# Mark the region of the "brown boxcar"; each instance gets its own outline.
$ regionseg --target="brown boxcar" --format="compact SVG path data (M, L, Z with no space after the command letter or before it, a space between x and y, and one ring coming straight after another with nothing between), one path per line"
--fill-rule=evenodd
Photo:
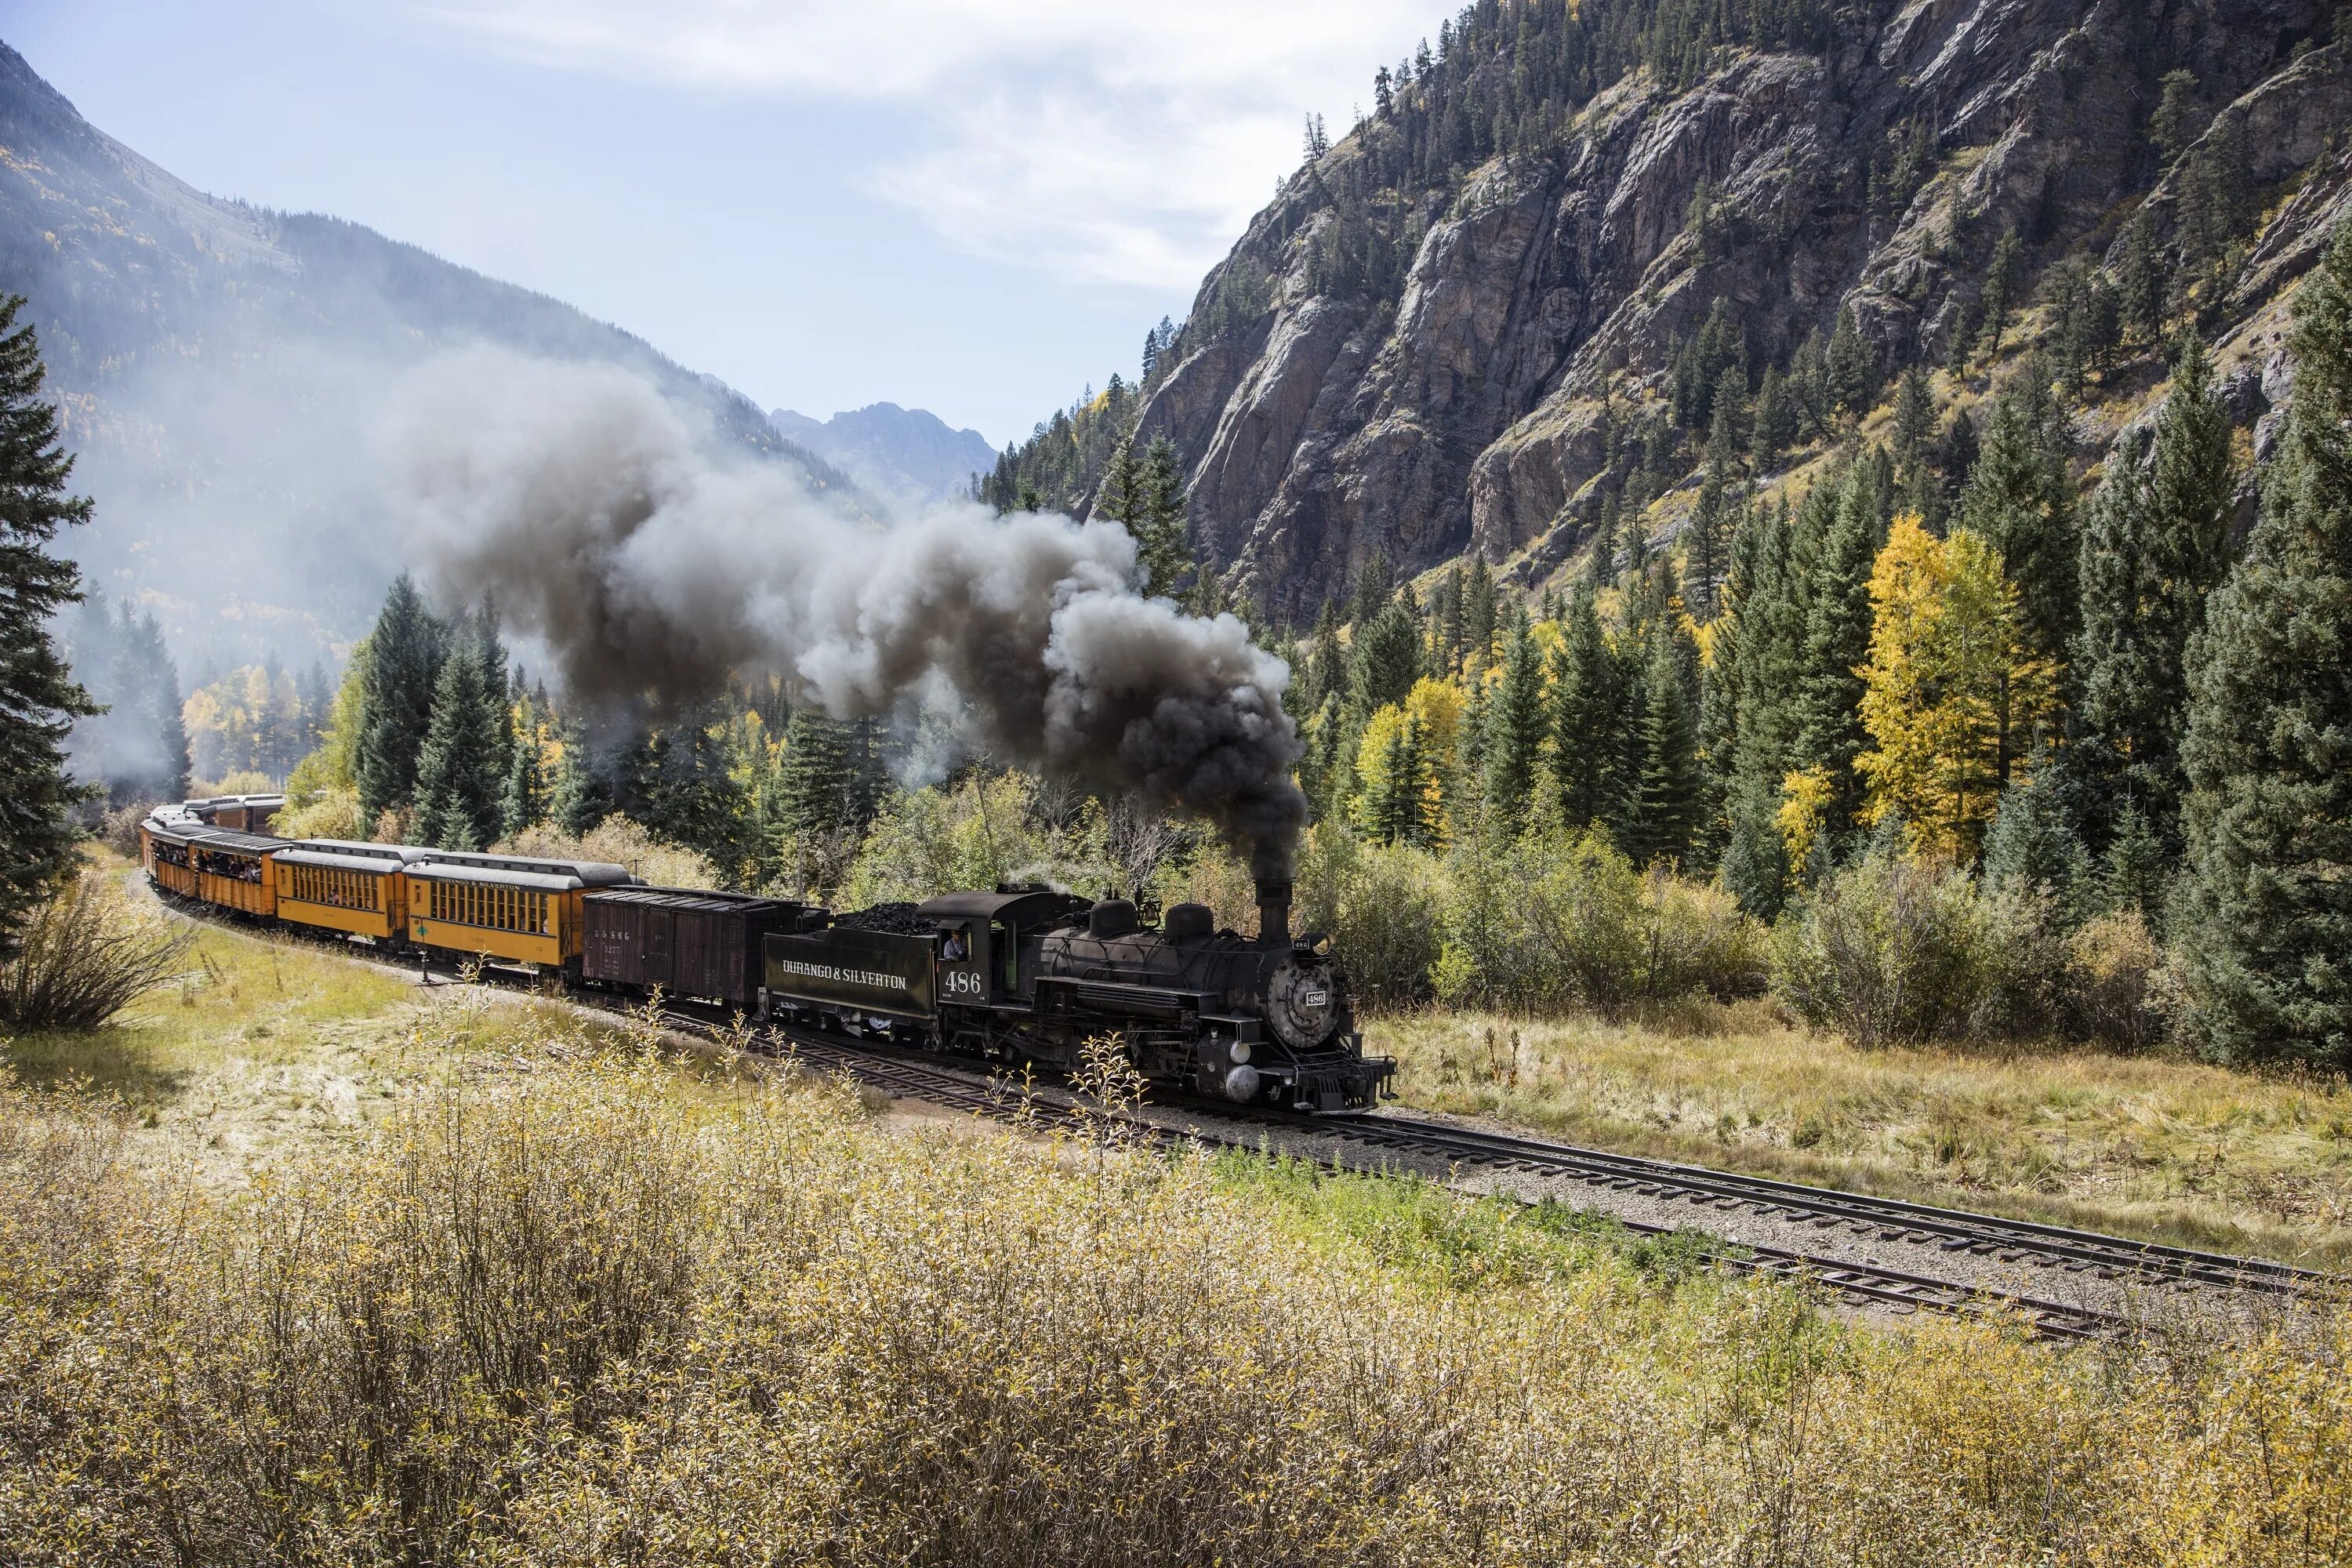
M755 1013L762 977L761 947L768 933L798 931L822 911L798 902L698 889L634 887L599 889L583 897L584 930L583 976L589 980L648 993L658 986L666 995L712 999Z

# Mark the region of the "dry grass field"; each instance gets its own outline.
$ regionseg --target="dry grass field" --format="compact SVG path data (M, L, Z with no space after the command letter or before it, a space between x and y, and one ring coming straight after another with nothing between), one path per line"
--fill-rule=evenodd
M2352 1091L2342 1079L2252 1076L2162 1054L2122 1056L2084 1048L1862 1049L1783 1024L1763 1003L1725 1007L1704 1004L1614 1026L1596 1018L1542 1020L1435 1011L1374 1017L1366 1027L1370 1047L1399 1057L1402 1100L1415 1107L1486 1117L1590 1144L2193 1245L2339 1267L2352 1262Z
M2053 1351L1988 1326L1854 1327L1787 1290L1716 1276L1675 1241L1639 1244L1567 1210L1465 1202L1426 1184L883 1118L846 1088L670 1055L653 1032L463 986L437 988L236 933L209 931L193 971L119 1030L8 1045L14 1081L0 1086L0 1556L9 1563L2336 1563L2352 1552L2352 1318L2290 1320L2259 1342Z

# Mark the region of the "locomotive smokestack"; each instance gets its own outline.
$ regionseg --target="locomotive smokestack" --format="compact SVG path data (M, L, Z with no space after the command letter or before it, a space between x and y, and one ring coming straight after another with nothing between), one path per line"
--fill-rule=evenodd
M1286 948L1290 942L1290 914L1294 885L1288 879L1277 879L1262 877L1255 882L1255 898L1260 916L1259 944L1268 948Z

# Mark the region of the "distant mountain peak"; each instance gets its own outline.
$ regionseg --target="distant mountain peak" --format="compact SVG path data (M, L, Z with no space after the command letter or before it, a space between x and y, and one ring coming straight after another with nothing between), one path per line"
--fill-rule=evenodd
M973 474L988 471L997 459L994 448L976 429L955 429L928 411L879 401L856 410L836 413L823 423L791 409L775 409L768 416L779 434L843 468L859 486L905 503L918 505L964 493Z

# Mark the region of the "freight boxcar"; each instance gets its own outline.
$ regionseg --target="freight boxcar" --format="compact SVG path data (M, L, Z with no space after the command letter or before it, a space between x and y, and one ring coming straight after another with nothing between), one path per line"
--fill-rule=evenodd
M583 949L583 896L586 889L631 885L636 881L623 866L435 850L407 866L409 940L415 944L454 953L577 973Z
M805 903L705 890L651 887L604 888L583 895L583 975L588 982L646 994L658 987L666 996L707 999L737 1007L749 1016L759 1012L762 943L770 934L797 932L825 918L824 911Z
M421 848L339 840L308 840L289 845L273 855L278 917L290 922L363 937L379 943L393 944L403 941L408 908L407 866L430 853Z

